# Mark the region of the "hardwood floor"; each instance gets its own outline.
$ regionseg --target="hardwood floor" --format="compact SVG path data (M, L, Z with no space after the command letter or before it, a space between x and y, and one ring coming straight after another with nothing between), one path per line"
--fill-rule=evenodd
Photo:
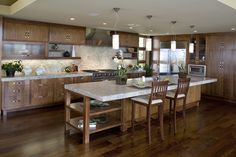
M81 144L81 135L77 133L72 135L64 136L64 109L61 107L55 107L28 111L9 114L7 119L1 119L0 126L0 157L7 157L60 157L64 156L68 157L89 156L93 157L100 156L108 157L115 156L129 156L142 157L146 156L165 157L236 157L236 104L227 103L210 100L203 100L198 108L192 109L187 111L187 129L185 133L183 129L182 113L177 117L177 135L174 137L173 130L169 133L168 120L165 116L165 141L161 143L158 125L158 121L153 120L152 129L152 144L148 145L146 129L139 125L135 127L135 133L130 130L125 133L121 133L118 128L99 133L92 136L90 144L85 145Z

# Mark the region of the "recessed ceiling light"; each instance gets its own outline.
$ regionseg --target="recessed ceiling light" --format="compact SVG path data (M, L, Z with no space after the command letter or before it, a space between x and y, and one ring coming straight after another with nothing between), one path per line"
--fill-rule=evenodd
M107 23L105 22L103 22L103 25L107 25Z
M73 21L76 19L73 17L71 17L70 20Z
M130 26L129 29L133 29L134 28Z
M98 16L100 14L98 13L90 13L87 15L94 16Z
M231 28L231 31L235 31L235 28Z
M197 30L194 30L194 33L197 33Z

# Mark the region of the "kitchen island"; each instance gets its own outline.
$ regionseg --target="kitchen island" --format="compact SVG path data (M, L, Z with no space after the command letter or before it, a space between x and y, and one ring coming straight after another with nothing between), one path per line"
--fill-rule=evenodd
M65 85L65 132L69 132L73 128L79 130L83 132L83 143L89 143L90 134L107 129L114 127L120 126L122 131L126 131L130 125L131 109L131 103L130 98L138 96L147 95L151 93L151 87L142 89L134 87L133 84L136 79L129 79L126 85L118 85L113 81L109 81L95 82L79 84L69 84ZM200 98L201 92L201 85L206 84L212 83L217 81L217 79L202 77L191 77L190 89L187 98L187 106L190 107L199 105ZM101 115L110 114L109 116L113 121L108 121L107 125L105 124L95 126L91 126L90 117ZM103 102L108 102L110 106L97 109L98 108L92 109L90 105L91 99L94 99ZM83 95L83 103L71 103L71 93L75 93ZM168 90L174 90L177 88L177 84L178 76L169 76L171 84L168 86ZM145 111L141 108L137 108L135 116L137 120L143 119L145 115ZM71 111L79 113L81 115L78 117L71 117ZM166 103L165 101L164 108L166 110L168 109ZM147 78L146 81L149 82L153 79L151 78ZM157 112L156 108L152 110L153 114ZM181 109L180 108L180 104L177 108Z

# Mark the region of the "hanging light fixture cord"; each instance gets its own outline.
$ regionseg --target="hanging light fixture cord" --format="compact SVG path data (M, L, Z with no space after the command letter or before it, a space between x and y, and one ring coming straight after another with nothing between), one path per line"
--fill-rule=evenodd
M176 23L176 21L171 21L171 25L172 23L171 28L171 32L173 36L174 39L172 40L176 40L176 34L174 32L173 28Z
M196 25L191 25L190 27L192 31L191 32L191 37L190 38L192 39L190 39L192 43L193 37L193 30L195 26ZM193 41L193 43L194 43L194 42Z
M149 29L148 32L150 32L152 28L151 23L151 21L152 15L148 15L145 17L147 17L149 25ZM150 36L150 35L149 34L149 36Z
M120 9L121 8L113 8L113 9L115 13L116 18L115 16L116 19L113 27L114 31L115 30L119 19L118 12Z

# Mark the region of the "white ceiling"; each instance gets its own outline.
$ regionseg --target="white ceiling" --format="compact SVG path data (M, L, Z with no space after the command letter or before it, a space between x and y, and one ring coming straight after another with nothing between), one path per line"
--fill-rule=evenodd
M232 27L236 27L236 10L216 0L36 0L36 1L27 6L16 13L9 16L11 17L25 19L48 22L67 24L108 29L114 29L115 14L112 8L117 7L121 8L118 14L119 18L115 29L124 31L135 32L142 34L146 34L150 33L155 34L166 34L168 31L171 35L171 26L170 21L174 20L178 21L173 28L174 33L179 34L190 34L193 30L188 26L195 25L195 29L200 33L211 32L230 32ZM146 17L146 15L154 15L150 23ZM135 24L133 30L129 29L128 24ZM149 22L154 32L149 32ZM74 21L69 20L70 17L75 17ZM103 22L107 22L107 26L103 26Z

